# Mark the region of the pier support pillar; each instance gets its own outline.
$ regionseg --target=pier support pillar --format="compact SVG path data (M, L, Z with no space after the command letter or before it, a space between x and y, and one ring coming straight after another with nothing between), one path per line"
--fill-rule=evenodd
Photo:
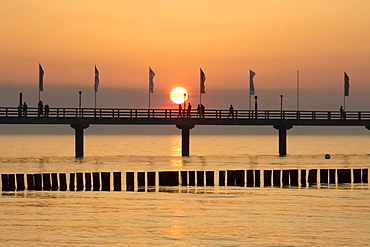
M194 128L194 125L190 124L177 124L176 127L180 129L181 129L182 133L182 156L189 156L190 152L190 129Z
M278 130L279 132L279 155L282 156L286 156L287 150L287 130L291 129L292 127L292 125L274 125L274 128Z
M75 129L75 158L83 158L84 154L84 129L85 129L89 127L89 124L73 124L69 125L74 129Z

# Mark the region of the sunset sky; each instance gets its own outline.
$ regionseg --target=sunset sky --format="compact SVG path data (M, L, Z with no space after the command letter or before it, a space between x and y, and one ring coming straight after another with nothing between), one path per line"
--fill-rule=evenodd
M184 86L189 92L191 101L195 106L199 100L199 67L206 73L206 92L201 99L208 108L227 108L230 103L234 104L236 109L248 109L249 68L256 72L255 87L261 109L279 109L279 95L284 94L284 108L296 109L296 71L300 70L300 105L303 110L338 110L343 101L343 73L347 72L350 78L350 95L346 100L347 110L370 110L370 92L370 1L366 0L217 0L137 0L133 1L113 0L102 1L88 0L19 1L11 0L0 0L0 106L17 106L19 92L23 92L25 101L30 105L36 105L38 92L38 64L41 63L45 72L42 99L52 106L77 106L77 91L82 90L84 107L93 107L94 93L93 89L95 64L100 72L100 84L98 96L98 107L113 107L145 108L148 104L148 66L156 73L154 94L151 95L153 108L175 107L169 98L169 93L175 86Z

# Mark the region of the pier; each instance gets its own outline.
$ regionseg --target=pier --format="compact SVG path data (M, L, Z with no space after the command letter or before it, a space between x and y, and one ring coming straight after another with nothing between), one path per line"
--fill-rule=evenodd
M50 108L47 113L40 115L37 107L27 109L27 113L23 112L16 107L0 107L0 124L17 125L21 124L36 125L68 125L75 130L75 158L83 158L84 154L84 130L94 125L171 125L176 127L181 130L182 138L182 156L190 156L190 130L198 125L249 126L270 126L274 128L278 131L278 152L281 157L287 155L287 132L294 126L362 126L370 131L370 111L347 111L342 114L338 111L298 111L264 110L255 111L247 110L234 110L233 116L231 117L228 110L219 110L213 109L205 110L204 115L198 116L197 111L193 110L189 117L185 114L179 114L178 109L141 109L107 108Z

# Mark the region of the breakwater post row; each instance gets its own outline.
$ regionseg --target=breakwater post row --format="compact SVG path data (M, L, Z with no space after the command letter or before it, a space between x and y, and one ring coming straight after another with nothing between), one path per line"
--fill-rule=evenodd
M285 187L289 186L298 187L305 187L322 184L363 183L368 183L369 179L368 167L363 169L302 169L280 170L231 170L209 171L169 171L147 172L108 172L68 173L16 174L1 174L1 191L20 191L24 190L47 191L157 191L158 186L228 186L251 187Z

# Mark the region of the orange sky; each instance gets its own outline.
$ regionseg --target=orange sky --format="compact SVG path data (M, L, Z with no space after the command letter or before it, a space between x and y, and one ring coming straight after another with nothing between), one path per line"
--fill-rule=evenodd
M347 72L351 79L351 95L361 94L368 95L370 90L370 42L370 0L268 0L158 0L154 1L140 0L131 1L113 0L104 1L82 0L25 1L1 0L0 5L0 85L15 85L23 83L37 86L39 62L45 70L45 89L50 85L60 85L92 87L94 78L94 64L100 71L101 88L119 88L148 90L148 65L155 71L155 92L169 92L173 87L181 85L193 92L199 90L199 67L205 72L207 93L222 89L248 90L248 72L250 68L257 73L255 80L256 93L262 90L296 89L296 71L300 69L302 90L343 90L343 71Z

